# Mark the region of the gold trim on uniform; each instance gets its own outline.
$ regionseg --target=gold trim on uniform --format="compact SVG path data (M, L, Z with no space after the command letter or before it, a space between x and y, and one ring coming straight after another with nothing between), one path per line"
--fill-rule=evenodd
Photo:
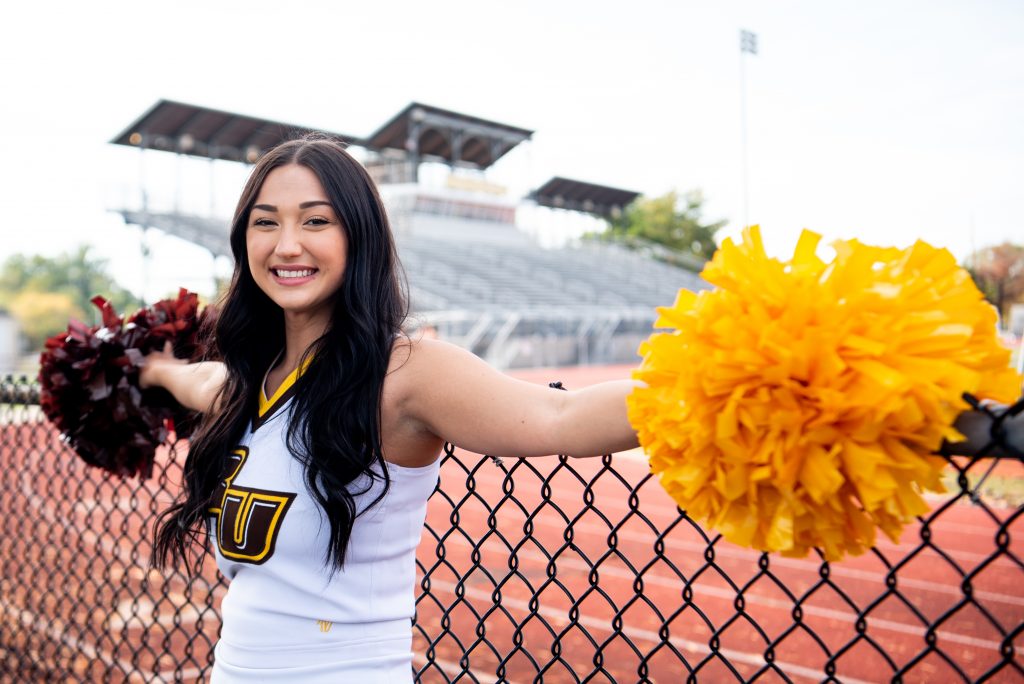
M281 399L292 387L297 380L305 371L312 359L311 354L304 359L300 365L287 376L269 399L265 396L265 379L260 388L258 417L263 418L272 410Z

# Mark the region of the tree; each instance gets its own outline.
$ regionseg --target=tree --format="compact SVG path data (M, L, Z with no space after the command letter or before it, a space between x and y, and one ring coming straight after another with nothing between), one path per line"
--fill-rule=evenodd
M592 236L599 239L617 242L630 247L640 246L646 243L655 243L684 254L690 254L704 260L710 259L717 247L714 238L715 233L726 224L725 220L712 223L702 223L701 212L704 199L700 190L691 190L682 196L674 190L659 197L651 198L640 197L628 206L621 216L612 219L606 232Z
M967 268L978 287L996 308L1005 321L1010 305L1024 298L1024 247L1006 242L999 245L984 248L969 256Z
M25 290L15 296L8 304L10 312L19 323L22 332L33 350L41 350L46 339L66 328L70 318L83 319L83 313L75 304L71 296L61 292L44 292Z
M107 274L105 261L90 257L88 246L80 246L74 250L51 258L38 255L12 255L0 267L0 305L11 310L35 350L40 347L44 338L58 332L66 326L71 316L90 324L97 324L100 319L99 311L89 300L99 294L110 300L118 311L133 310L138 306L138 299L129 291L118 284Z

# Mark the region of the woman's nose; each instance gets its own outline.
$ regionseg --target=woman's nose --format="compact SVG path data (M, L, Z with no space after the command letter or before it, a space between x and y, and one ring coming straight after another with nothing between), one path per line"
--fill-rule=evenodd
M279 233L279 237L275 249L275 254L279 256L298 256L302 250L301 244L299 238L299 231L285 226Z

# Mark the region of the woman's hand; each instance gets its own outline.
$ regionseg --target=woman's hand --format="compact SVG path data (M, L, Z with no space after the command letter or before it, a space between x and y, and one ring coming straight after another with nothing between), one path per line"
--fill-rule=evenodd
M959 442L943 442L940 452L946 455L956 455L975 456L994 441L991 430L994 419L993 415L1001 415L1009 408L998 403L982 401L982 407L989 409L992 413L985 410L969 410L959 414L954 427L967 438ZM1024 411L1005 418L1002 424L1003 430L1003 444L1018 453L1024 452ZM1002 444L997 443L986 452L986 456L1007 458L1014 457L1014 453L1007 453Z
M167 340L163 349L151 352L144 357L144 362L139 371L139 384L141 388L164 387L163 370L170 366L187 365L187 361L175 357L173 353L173 344Z
M211 361L192 363L174 356L171 343L168 341L162 350L152 352L146 355L139 372L139 383L141 388L162 387L171 393L180 404L192 410L202 413L217 409L217 399L227 378L226 368L223 363Z

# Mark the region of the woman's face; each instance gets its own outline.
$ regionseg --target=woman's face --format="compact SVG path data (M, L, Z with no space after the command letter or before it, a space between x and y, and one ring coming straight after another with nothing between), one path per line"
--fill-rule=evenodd
M289 316L297 315L321 319L325 325L330 317L331 301L341 285L346 265L347 241L343 227L318 178L309 168L295 163L274 168L267 176L258 194L248 220L246 235L249 269L256 283Z

